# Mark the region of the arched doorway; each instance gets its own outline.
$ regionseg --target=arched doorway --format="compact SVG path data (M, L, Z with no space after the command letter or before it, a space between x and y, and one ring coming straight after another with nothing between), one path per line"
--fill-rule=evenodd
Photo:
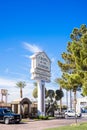
M31 101L27 98L20 98L22 99L18 99L12 102L11 104L12 108L12 111L16 113L21 114L23 118L29 117L29 115L31 112Z
M30 110L30 106L31 102L28 98L23 98L20 102L21 116L22 114L23 118L29 117Z

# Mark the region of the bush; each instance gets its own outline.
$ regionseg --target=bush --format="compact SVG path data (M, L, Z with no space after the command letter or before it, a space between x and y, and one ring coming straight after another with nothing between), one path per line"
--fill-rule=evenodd
M48 118L48 116L38 116L38 119L47 120Z

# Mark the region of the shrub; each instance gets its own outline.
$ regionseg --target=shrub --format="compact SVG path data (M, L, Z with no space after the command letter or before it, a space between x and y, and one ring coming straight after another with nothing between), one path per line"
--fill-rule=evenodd
M48 118L48 116L38 116L38 119L47 120Z

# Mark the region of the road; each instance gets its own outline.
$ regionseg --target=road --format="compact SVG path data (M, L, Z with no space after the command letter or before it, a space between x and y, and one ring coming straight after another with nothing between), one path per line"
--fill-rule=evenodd
M59 119L47 120L41 121L43 120L39 121L32 121L34 120L25 123L15 124L11 124L7 125L0 123L0 130L45 130L47 128L57 127L61 126L68 125L75 123L75 119L70 119L72 118L68 119ZM82 122L86 122L87 120L87 118L82 118L77 120L78 123Z

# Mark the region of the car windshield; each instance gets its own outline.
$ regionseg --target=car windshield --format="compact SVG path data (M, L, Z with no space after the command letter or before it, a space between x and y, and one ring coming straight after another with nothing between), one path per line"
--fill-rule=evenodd
M72 110L69 112L74 113L74 111Z
M10 109L4 109L4 113L12 113Z
M67 112L74 113L76 112L74 110L70 110Z

